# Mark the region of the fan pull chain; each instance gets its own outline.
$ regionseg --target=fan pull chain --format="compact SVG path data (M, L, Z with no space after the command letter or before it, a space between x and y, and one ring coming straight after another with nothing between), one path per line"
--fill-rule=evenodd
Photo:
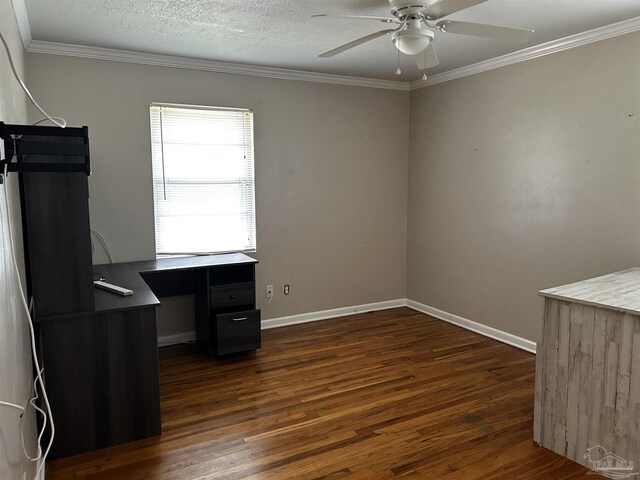
M401 75L402 73L400 66L400 51L401 50L397 49L398 55L397 61L398 67L396 71L396 75Z
M424 61L425 68L426 70L427 62L427 49L425 49L424 51L425 63ZM425 81L427 80L427 76L426 73L427 72L423 73L422 80Z

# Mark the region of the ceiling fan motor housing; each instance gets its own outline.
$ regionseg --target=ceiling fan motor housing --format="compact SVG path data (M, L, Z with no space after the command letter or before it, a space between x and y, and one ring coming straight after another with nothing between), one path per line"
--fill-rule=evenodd
M391 10L392 15L400 20L404 21L404 20L412 17L421 18L420 13L430 5L434 3L434 1L427 1L419 2L403 0L390 0Z
M434 33L426 27L424 23L420 20L411 20L407 22L406 27L393 33L392 36L392 40L397 49L401 52L408 55L416 55L424 51L434 39Z

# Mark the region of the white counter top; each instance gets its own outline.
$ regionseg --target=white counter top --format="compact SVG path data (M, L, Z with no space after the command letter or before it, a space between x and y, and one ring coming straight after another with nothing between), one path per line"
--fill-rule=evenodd
M630 313L636 315L640 315L640 266L629 269L553 288L546 289L539 292L541 296L552 298Z

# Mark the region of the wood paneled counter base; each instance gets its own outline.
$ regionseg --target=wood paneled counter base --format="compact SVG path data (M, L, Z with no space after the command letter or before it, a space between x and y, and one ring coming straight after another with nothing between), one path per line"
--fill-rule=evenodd
M609 453L640 466L640 268L628 270L542 291L545 301L543 342L538 346L536 369L536 382L534 438L538 444L586 466L591 466L589 461L601 458ZM590 458L587 450L592 448Z

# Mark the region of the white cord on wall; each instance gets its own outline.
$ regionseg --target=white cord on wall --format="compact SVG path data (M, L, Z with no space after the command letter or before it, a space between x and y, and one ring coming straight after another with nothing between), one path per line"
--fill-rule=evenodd
M35 457L30 456L25 446L22 422L26 408L10 402L0 401L0 406L12 408L20 412L20 431L23 450L26 457L31 461L39 462L35 475L35 480L44 479L44 465L52 445L55 434L55 429L50 405L43 380L44 369L40 367L40 363L37 354L35 335L30 309L21 282L16 256L10 217L10 203L7 184L4 184L4 191L7 215L8 234L12 260L13 262L21 299L27 317L30 335L32 355L37 374L34 380L34 396L28 402L35 410L43 416L42 427L37 437L38 453ZM20 76L15 65L9 46L4 36L0 33L0 40L6 51L10 67L15 78L33 105L44 115L44 119L38 121L33 125L37 125L47 120L61 128L66 128L66 121L62 118L49 115L37 102ZM50 437L46 450L42 452L41 443L47 424L47 419L50 426ZM42 399L46 408L46 412L36 405L39 398L38 385L42 394ZM113 261L102 236L100 235L109 258ZM8 170L5 164L4 178Z
M43 424L37 440L37 453L35 457L32 457L27 450L24 437L23 419L26 412L26 408L10 402L0 401L0 405L18 410L19 414L19 426L22 448L26 458L32 462L36 462L40 460L42 456L42 451L40 446L42 437L46 428L47 414L35 404L40 396L37 393L37 384L39 375L33 382L34 396L28 402L28 404L32 405L35 410L43 416Z
M44 367L35 378L33 384L34 397L30 399L28 403L33 407L35 411L41 414L43 418L41 430L37 438L37 453L35 457L32 457L27 450L24 438L24 432L22 422L25 415L21 415L19 423L20 427L22 448L25 455L30 461L35 462L40 461L42 457L42 452L41 445L47 422L47 413L36 405L39 398L37 388L37 384L44 371Z
M114 260L113 256L111 254L106 241L104 237L101 233L96 230L90 228L90 232L98 237L103 248L111 264L115 263ZM92 253L96 252L95 251L95 246L93 242L93 240L91 240L92 246Z
M20 412L21 416L25 411L24 407L21 406L13 403L2 401L0 401L0 406L4 406L18 410Z
M50 121L59 127L64 128L66 127L66 122L63 118L51 116L38 104L17 71L8 45L2 33L0 33L0 40L4 46L7 53L9 63L14 76L34 106Z
M34 478L35 480L44 479L44 473L43 469L48 455L52 445L55 434L55 427L48 397L42 377L44 370L40 367L40 363L37 354L35 334L28 302L20 281L20 277L13 239L13 235L10 218L10 202L8 192L8 186L6 183L3 188L5 199L9 242L11 254L23 308L27 316L30 335L30 339L33 361L38 373L34 381L34 387L39 386L46 409L45 421L43 422L43 426L38 436L38 455L33 459L27 454L28 458L39 462ZM49 441L44 453L41 452L40 441L43 435L48 417L51 432ZM34 404L39 398L36 387L33 398L29 402L38 411L45 413ZM12 403L11 407L16 407Z

